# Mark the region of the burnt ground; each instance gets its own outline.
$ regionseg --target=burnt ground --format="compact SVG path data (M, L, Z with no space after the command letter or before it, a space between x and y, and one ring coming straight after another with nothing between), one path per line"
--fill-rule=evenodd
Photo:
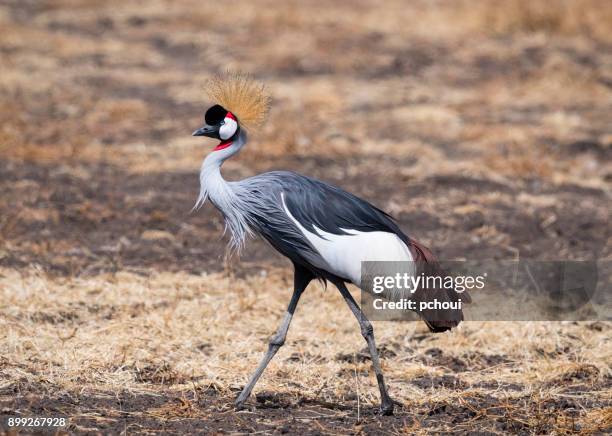
M17 268L36 263L50 273L79 275L128 269L159 267L172 271L184 270L195 273L222 270L225 243L221 217L208 206L202 211L190 211L199 188L195 173L129 174L110 164L76 165L69 169L24 163L2 162L0 188L6 193L2 202L8 213L3 216L0 229L11 244L11 250L2 254L0 265ZM609 197L604 190L573 185L551 186L534 179L508 185L467 176L430 176L416 182L403 183L400 190L394 190L395 181L376 173L376 169L391 164L385 157L356 158L344 163L308 157L290 157L276 160L271 168L261 165L256 170L277 169L298 170L340 186L344 186L384 208L391 202L382 200L393 190L391 203L407 204L414 201L446 197L432 210L409 210L395 215L401 226L428 243L436 238L433 246L440 259L463 258L467 252L472 259L515 259L518 252L522 258L549 258L592 259L605 257L604 248L609 235ZM262 241L253 241L241 262L251 267L262 267L277 260ZM464 236L493 228L507 238L505 250L496 240L480 240L476 243ZM519 194L544 197L554 195L554 202L527 208L516 201ZM485 206L464 211L461 206L477 204L477 198L493 193L496 198ZM353 167L365 168L373 173L348 174ZM241 174L229 170L227 178L239 178Z
M397 404L395 416L380 416L376 408L366 407L359 409L359 417L355 416L351 406L328 402L321 399L266 392L257 393L253 407L236 413L232 408L233 397L221 394L212 388L195 390L179 393L160 389L153 393L118 392L112 395L106 392L93 392L85 394L55 395L49 393L50 387L40 386L34 390L28 385L28 395L6 405L1 403L3 414L21 409L40 416L63 416L72 417L66 431L113 433L175 433L204 434L219 433L328 434L405 434L432 427L446 427L459 434L477 428L482 432L525 434L546 434L556 430L571 433L585 431L576 421L580 407L586 405L571 399L556 402L544 401L531 394L503 401L487 395L473 395L458 403L443 401L419 407ZM440 380L432 379L426 381L433 389ZM609 379L602 389L609 389L612 384ZM535 415L535 422L526 420L529 415ZM597 404L586 404L591 408Z

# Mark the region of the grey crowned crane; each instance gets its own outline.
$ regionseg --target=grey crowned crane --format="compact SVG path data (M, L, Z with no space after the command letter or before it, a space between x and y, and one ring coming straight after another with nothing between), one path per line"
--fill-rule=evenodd
M268 364L283 344L298 302L307 285L314 279L332 283L336 286L360 325L361 333L366 340L380 391L382 414L393 414L394 404L387 391L375 343L373 328L346 287L346 282L361 287L361 262L370 260L385 261L417 261L432 264L437 262L428 249L403 233L391 216L364 200L330 184L289 171L273 171L236 181L227 181L222 177L220 169L225 160L237 154L247 143L245 124L260 123L265 117L269 100L263 88L242 74L229 74L209 82L208 93L215 104L206 111L204 126L193 132L193 136L206 136L220 141L202 163L200 175L200 193L195 208L201 207L208 198L224 216L226 227L230 232L230 248L239 250L249 235L259 235L294 264L294 283L293 294L281 324L276 333L270 340L266 354L235 402L236 408L241 409ZM449 330L463 319L460 311L454 318L444 320L424 319L431 330L437 332Z

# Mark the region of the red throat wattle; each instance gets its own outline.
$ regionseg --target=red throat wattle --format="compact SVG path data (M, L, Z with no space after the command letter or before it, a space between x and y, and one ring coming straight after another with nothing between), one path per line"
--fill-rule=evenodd
M232 144L232 141L228 139L229 140L224 140L219 143L214 149L213 151L216 151L224 149L228 147Z

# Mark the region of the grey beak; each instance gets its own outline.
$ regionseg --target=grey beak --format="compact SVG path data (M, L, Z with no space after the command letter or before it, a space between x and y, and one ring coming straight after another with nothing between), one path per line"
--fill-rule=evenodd
M192 133L192 136L204 136L213 138L217 138L220 127L221 126L212 126L206 125L198 129Z

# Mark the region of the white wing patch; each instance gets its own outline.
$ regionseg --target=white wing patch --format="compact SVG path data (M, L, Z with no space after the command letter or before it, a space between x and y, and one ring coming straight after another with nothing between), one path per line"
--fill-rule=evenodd
M309 231L300 223L296 220L287 207L284 198L284 193L281 193L283 207L286 213L324 260L327 265L315 265L340 277L348 279L359 287L361 283L361 261L414 261L407 246L396 234L382 231L362 232L351 229L341 229L349 235L339 235L327 232L313 225L315 233Z

